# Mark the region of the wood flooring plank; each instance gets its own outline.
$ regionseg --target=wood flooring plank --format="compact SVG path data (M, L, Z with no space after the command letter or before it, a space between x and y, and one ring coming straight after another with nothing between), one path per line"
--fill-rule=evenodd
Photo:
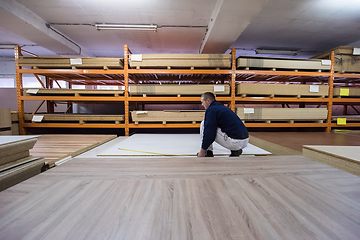
M8 239L163 239L325 239L357 239L360 234L360 199L350 198L348 194L360 194L360 178L329 166L311 160L302 156L270 156L264 157L219 158L206 159L194 158L124 158L87 158L75 159L40 174L26 181L22 187L16 186L0 193L0 198L8 199L19 193L19 198L10 203L0 205L0 226L1 238Z

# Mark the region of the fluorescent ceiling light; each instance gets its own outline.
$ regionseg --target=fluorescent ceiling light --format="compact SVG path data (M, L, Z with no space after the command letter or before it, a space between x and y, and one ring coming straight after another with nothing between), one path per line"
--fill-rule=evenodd
M257 49L255 50L256 54L262 54L279 55L290 55L295 56L297 55L297 51L289 50L275 50L261 49Z
M157 29L157 25L143 25L125 24L108 24L104 23L102 24L95 24L95 28L98 30L139 30L156 31Z

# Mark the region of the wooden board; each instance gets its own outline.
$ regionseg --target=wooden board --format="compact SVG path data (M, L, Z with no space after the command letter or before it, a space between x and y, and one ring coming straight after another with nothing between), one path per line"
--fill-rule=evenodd
M295 96L299 97L304 96L309 97L311 96L316 97L323 97L328 96L328 92L329 88L327 85L310 85L300 84L302 85L296 84L272 84L250 83L239 83L236 87L236 94L243 96L253 95L266 96Z
M360 146L335 146L313 145L303 145L303 155L310 158L323 163L342 170L351 173L360 177Z
M201 94L205 92L211 92L217 95L230 95L230 86L225 84L167 84L129 84L129 91L130 95L141 95L145 94L148 95L196 95L200 97Z
M49 167L54 167L56 162L69 157L74 157L82 153L100 145L117 137L114 135L101 135L63 134L49 134L47 135L41 135L38 140L33 149L30 150L30 154L36 157L44 157L46 165Z
M360 97L360 88L356 87L335 87L333 90L333 96L336 97Z
M23 158L0 166L0 191L1 191L32 177L40 173L44 164L44 158L36 158L29 156L30 157Z
M29 150L33 148L39 136L0 136L0 165L3 165L19 159L22 158L29 156Z
M327 117L327 108L237 108L236 111L237 115L243 120L305 120L307 121L311 120L315 121L318 120L325 120Z
M77 58L61 57L42 57L20 56L19 59L19 66L28 66L44 68L62 68L66 67L71 68L71 67L82 68L94 68L98 67L103 68L123 68L123 58L91 58L81 57Z
M11 128L11 112L10 108L0 108L0 131L3 128Z
M284 58L278 58L246 56L241 56L237 58L237 68L263 69L280 69L303 70L330 70L331 63L326 65L325 62L319 59L306 59Z
M73 121L80 122L84 123L84 121L87 122L117 122L124 121L124 115L103 115L83 114L24 114L24 117L25 121L32 121L33 117L36 116L43 116L42 122L46 121L53 122L62 122L66 121L69 122Z
M24 89L24 93L27 95L36 95L49 96L53 95L60 96L70 96L68 95L75 96L84 96L91 95L89 96L98 95L106 95L119 96L124 94L124 90L107 90L91 89L93 90L85 89L46 89L42 88L38 89L33 88L31 89Z
M169 239L343 239L351 240L360 237L360 205L358 197L360 193L360 178L301 156L271 157L219 158L206 159L202 158L124 159L85 159L73 160L43 173L0 193L0 231L3 239Z
M131 113L132 121L136 123L143 122L164 122L162 123L171 122L192 122L194 123L204 121L205 111L200 110L196 111L184 110L177 110L171 111L167 110L165 111L131 111Z
M230 54L131 54L129 61L131 67L189 67L193 67L230 68L231 65L230 60Z

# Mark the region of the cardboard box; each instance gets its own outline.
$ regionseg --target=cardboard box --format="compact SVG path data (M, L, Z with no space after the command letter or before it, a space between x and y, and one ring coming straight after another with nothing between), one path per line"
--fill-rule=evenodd
M314 120L314 121L327 119L327 112L328 112L326 108L237 108L236 111L237 114L243 121L248 120L275 120L279 121L284 120Z
M186 67L190 68L193 67L218 68L231 68L230 54L131 54L129 60L131 67Z
M302 85L294 84L271 84L249 83L239 83L236 87L236 94L243 96L251 95L272 96L298 96L296 97L306 96L323 97L328 96L329 89L328 85L308 85L300 84Z
M259 57L241 56L237 58L237 68L248 68L271 69L280 69L303 70L330 70L331 66L331 62L318 59L305 59L283 58L279 58Z
M184 84L180 85L176 84L130 84L129 87L129 91L130 95L144 95L142 94L151 95L195 95L200 97L201 94L205 92L212 92L216 95L230 95L230 86L226 84Z
M141 122L164 122L162 123L171 122L200 122L204 120L205 112L204 110L196 110L192 111L188 110L166 110L162 111L131 111L132 121L136 123Z

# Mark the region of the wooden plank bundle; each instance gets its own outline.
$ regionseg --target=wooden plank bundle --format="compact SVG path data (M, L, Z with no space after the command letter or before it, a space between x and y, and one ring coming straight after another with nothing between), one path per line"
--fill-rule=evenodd
M327 118L327 108L237 108L236 111L237 115L244 121L249 120L279 121L290 120L301 120L310 121L315 120L313 121L323 120Z
M40 95L44 96L48 95L67 96L72 95L72 96L101 95L108 95L117 96L122 95L124 94L124 90L117 90L97 89L46 89L42 88L38 89L32 88L34 89L24 89L25 94L28 95Z
M211 92L217 95L230 95L230 86L226 84L180 84L182 85L176 84L131 84L129 87L129 91L131 95L177 95L194 95L199 96L205 92Z
M35 122L38 120L34 120L34 116L42 117L41 121L39 119L39 122L46 121L53 122L62 122L67 121L69 122L73 121L82 123L87 122L114 122L119 123L120 121L124 121L124 115L104 115L82 114L31 114L25 114L24 117L25 121L31 121Z
M41 170L44 164L44 158L35 158L29 155L29 151L35 144L37 140L38 136L0 136L0 191L1 191L20 182L29 178L41 172Z
M360 48L358 48L350 46L339 46L339 47L323 53L319 55L314 57L315 58L328 58L330 52L333 51L335 52L335 72L339 72L341 73L348 72L352 72L356 73L360 72Z
M118 68L123 69L123 58L99 58L81 57L77 58L63 57L41 57L23 56L19 57L19 66L23 67L24 66L30 66L34 68L72 68L70 67L79 68Z
M11 115L11 111L10 108L0 108L0 136L3 135L12 135L11 127L12 127Z
M129 61L131 67L138 67L136 68L145 67L187 67L189 68L194 67L217 68L230 68L231 65L230 60L230 54L131 54Z
M167 122L194 122L192 123L200 122L204 120L205 112L204 110L192 110L194 111L188 110L166 110L162 111L132 111L131 114L133 122L136 124L140 122L163 122L164 124Z
M273 97L278 95L281 96L295 96L299 97L304 96L324 97L329 95L328 94L329 89L328 85L321 85L289 84L272 84L250 83L239 83L236 87L236 94L244 97L248 95L262 95L269 96Z
M245 56L241 56L237 58L237 68L246 68L269 69L280 69L303 70L330 70L331 62L319 59L305 59L283 58L277 58L261 57Z
M354 87L335 87L333 90L333 96L336 97L360 97L360 88Z

